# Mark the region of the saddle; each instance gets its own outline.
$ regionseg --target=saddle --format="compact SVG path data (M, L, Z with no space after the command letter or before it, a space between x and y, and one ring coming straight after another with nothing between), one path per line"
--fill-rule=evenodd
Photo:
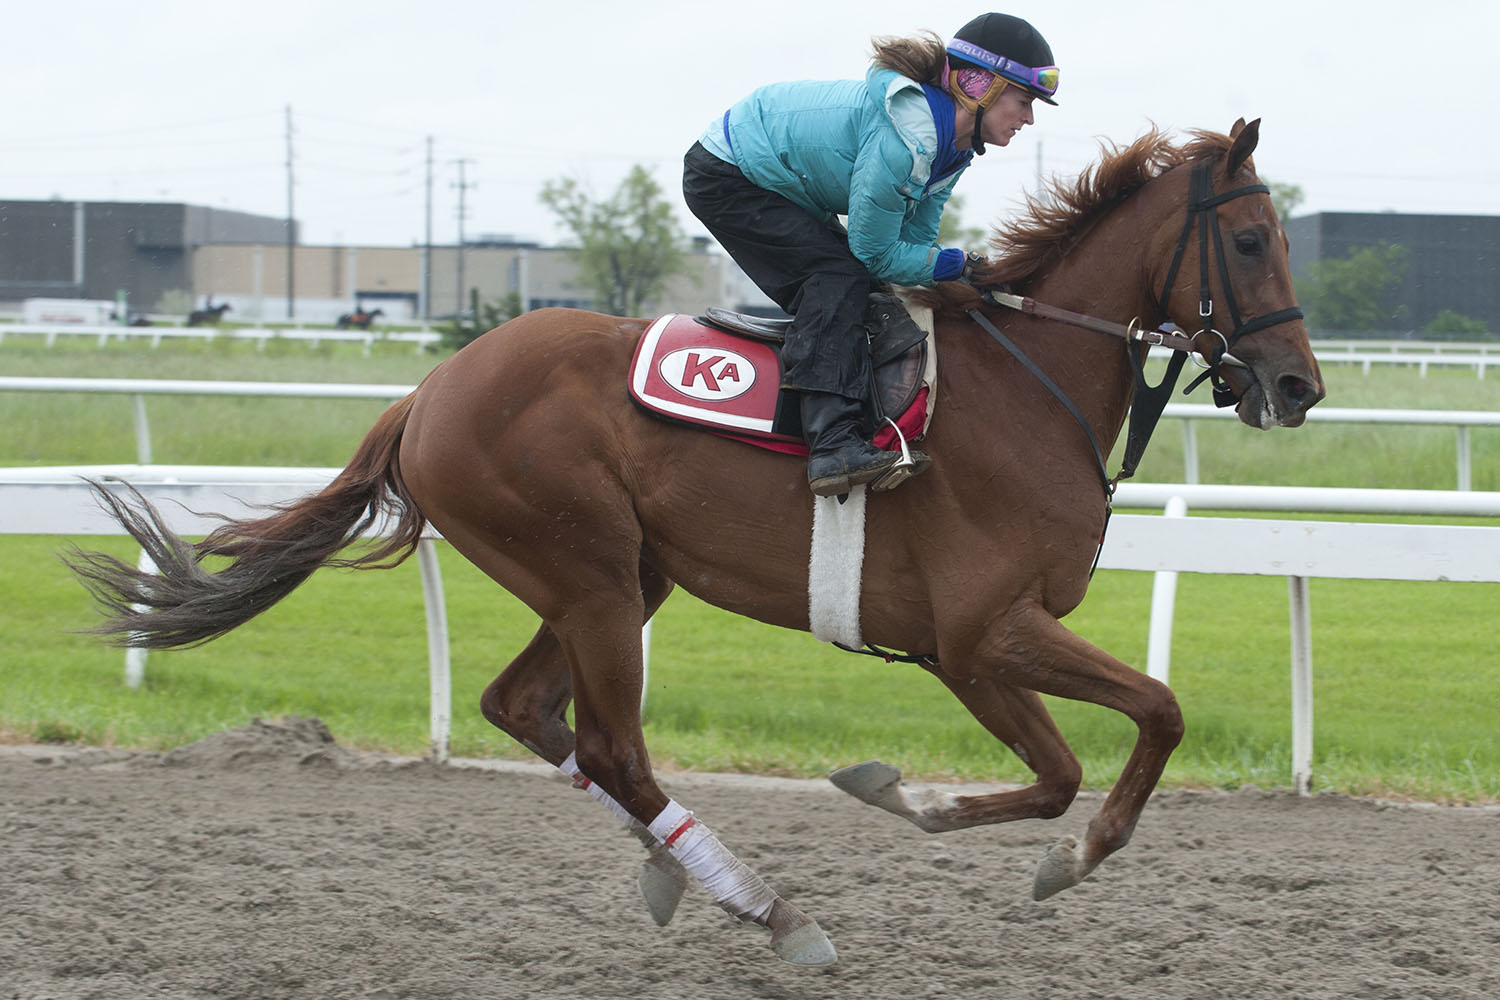
M632 400L651 415L786 454L807 455L796 392L782 392L780 352L790 320L757 317L710 306L703 315L667 314L652 322L639 342L630 368L629 387ZM936 390L936 354L928 331L930 311L918 310L925 323L919 325L899 296L877 292L871 295L864 318L870 341L874 386L867 403L867 426L877 446L892 451L922 436L930 418Z

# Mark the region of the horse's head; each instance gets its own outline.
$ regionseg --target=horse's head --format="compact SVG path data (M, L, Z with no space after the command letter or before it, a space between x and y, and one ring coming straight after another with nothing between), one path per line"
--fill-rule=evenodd
M1175 169L1186 187L1186 224L1181 214L1161 231L1167 240L1176 239L1175 251L1154 255L1160 263L1151 275L1153 288L1160 289L1159 305L1171 322L1192 335L1216 385L1232 393L1240 421L1257 428L1300 426L1308 410L1325 396L1325 388L1293 290L1288 253L1288 241L1267 190L1256 175L1250 158L1258 140L1259 119L1247 125L1241 118L1230 132L1228 147L1218 155L1195 158ZM1211 145L1214 138L1204 132L1199 141Z

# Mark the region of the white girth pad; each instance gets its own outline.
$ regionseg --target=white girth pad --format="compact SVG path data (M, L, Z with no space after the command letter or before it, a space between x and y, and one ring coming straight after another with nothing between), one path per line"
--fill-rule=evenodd
M862 645L859 608L865 541L866 486L860 485L851 489L846 501L841 504L836 497L815 497L809 578L810 631L819 641L840 643L858 648Z

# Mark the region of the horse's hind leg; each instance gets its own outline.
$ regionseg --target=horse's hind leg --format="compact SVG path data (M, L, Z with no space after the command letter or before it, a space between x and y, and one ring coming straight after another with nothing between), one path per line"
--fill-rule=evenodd
M988 731L1007 746L1037 775L1037 782L1024 788L982 795L959 795L934 789L910 789L903 784L899 769L879 761L869 761L835 771L830 777L835 786L868 803L908 819L929 833L1029 818L1051 818L1061 815L1073 800L1081 780L1081 768L1041 700L1034 692L979 678L956 679L936 667L929 667Z
M815 922L777 895L759 876L724 847L711 830L663 792L655 782L641 730L642 653L639 630L644 619L638 593L634 604L612 599L604 589L578 587L579 602L569 609L567 621L551 623L571 667L576 730L575 751L580 770L643 824L676 860L706 888L724 910L772 930L771 946L779 957L793 964L821 966L837 960L832 945Z
M573 731L567 724L566 713L573 696L568 662L554 632L544 623L525 649L487 687L481 699L481 711L491 723L561 770L578 787L606 806L649 851L637 883L653 919L660 927L669 924L687 884L687 874L644 825L586 776L576 762ZM645 619L650 619L673 589L671 581L642 564L641 580Z
M566 712L571 699L571 687L566 659L551 629L543 624L522 652L487 686L480 700L481 712L489 722L550 763L560 765L573 751L574 734L566 721Z
M575 737L566 720L566 711L573 697L568 661L551 628L543 623L525 649L488 685L481 698L481 711L487 720L550 763L560 766L573 754ZM643 563L639 568L643 611L642 625L660 608L673 589L673 583Z

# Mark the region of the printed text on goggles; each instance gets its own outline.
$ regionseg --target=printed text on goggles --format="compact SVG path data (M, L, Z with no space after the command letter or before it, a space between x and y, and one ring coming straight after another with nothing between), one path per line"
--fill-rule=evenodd
M948 53L984 66L1001 76L1048 96L1055 94L1058 88L1059 70L1057 66L1034 68L995 54L961 39L954 39L947 47Z

